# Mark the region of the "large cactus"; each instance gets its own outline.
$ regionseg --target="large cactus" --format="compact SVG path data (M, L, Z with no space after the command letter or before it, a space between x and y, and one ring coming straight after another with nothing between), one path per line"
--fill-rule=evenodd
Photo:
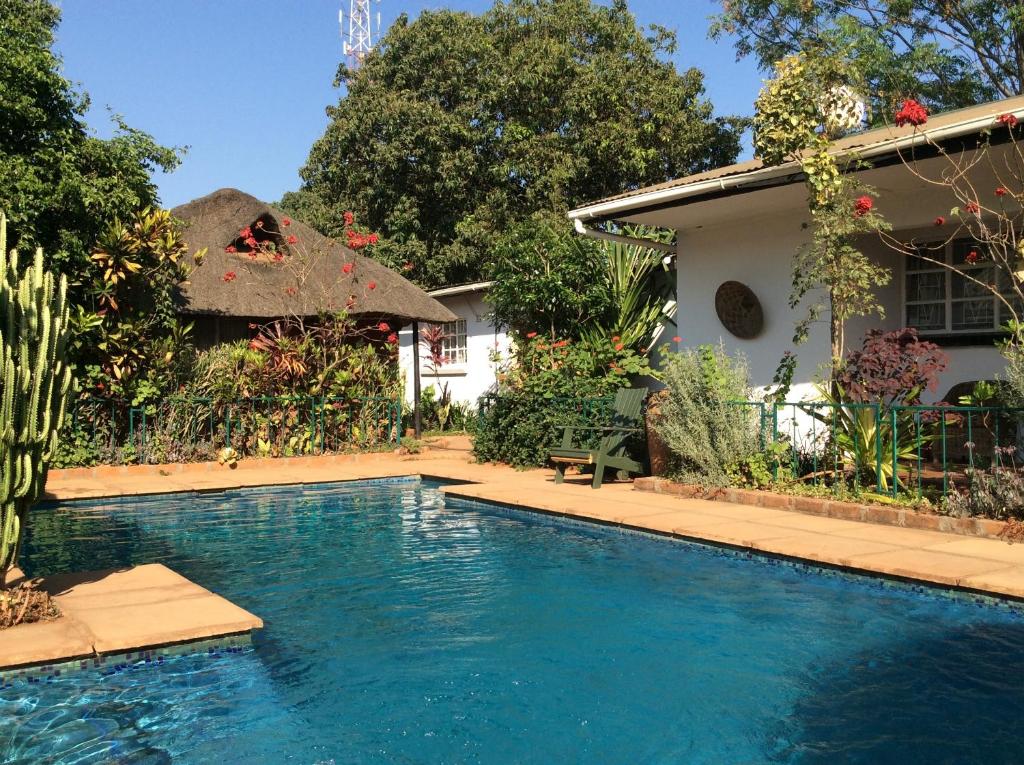
M43 252L37 249L33 264L19 274L17 252L7 253L5 216L0 212L0 588L9 568L14 565L27 511L43 492L48 467L64 417L72 386L72 374L65 358L70 335L66 277L62 276L56 284L53 274L43 269Z

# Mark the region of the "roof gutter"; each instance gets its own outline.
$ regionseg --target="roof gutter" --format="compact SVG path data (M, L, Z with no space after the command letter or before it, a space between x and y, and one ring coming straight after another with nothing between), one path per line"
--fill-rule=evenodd
M781 165L763 168L746 173L709 180L598 203L570 211L567 216L573 221L577 231L581 231L581 226L592 232L583 222L594 220L605 221L627 213L634 208L662 204L724 191L735 191L747 186L763 187L772 181L793 176L798 163L788 162ZM969 134L992 126L994 116L986 116L932 130L917 131L903 138L892 139L864 149L851 149L839 154L856 153L862 158L867 159L892 154L906 148L911 148L930 141L936 142ZM1016 116L1024 115L1024 109L1017 109Z

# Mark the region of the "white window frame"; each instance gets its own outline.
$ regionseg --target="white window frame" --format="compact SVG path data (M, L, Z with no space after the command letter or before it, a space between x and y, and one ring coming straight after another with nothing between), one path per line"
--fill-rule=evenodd
M909 257L903 261L901 291L901 318L904 326L916 328L921 336L996 335L1002 333L1002 327L1009 318L1005 306L994 295L988 296L953 297L953 286L956 276L950 268L926 262L921 263L922 268L911 268L912 261ZM993 305L993 320L991 326L953 329L953 305L989 299ZM908 300L908 287L912 276L926 273L943 273L943 300ZM931 329L917 328L910 320L910 310L912 306L942 304L944 312L944 327ZM958 239L944 244L942 251L943 261L948 265L954 264L954 258L971 248L983 252L983 246L971 239ZM962 257L956 265L959 270L969 273L989 268L993 270L993 278L1000 278L999 268L990 260L983 257L977 265L967 264ZM942 242L931 242L923 245L922 250L932 259L939 260L940 251L935 248Z
M468 352L467 333L467 321L461 318L451 322L442 324L442 330L444 334L444 339L442 343L442 353L446 365L463 365L467 363Z

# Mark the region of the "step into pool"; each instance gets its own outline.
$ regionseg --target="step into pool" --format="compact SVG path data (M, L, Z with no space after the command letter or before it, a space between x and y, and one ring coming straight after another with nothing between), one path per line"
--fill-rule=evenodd
M22 562L32 576L159 561L265 619L249 646L157 661L113 663L42 682L15 681L0 690L0 761L23 763L439 763L1024 763L1024 619L1016 607L642 535L562 521L449 498L428 482L399 480L67 503L34 510Z

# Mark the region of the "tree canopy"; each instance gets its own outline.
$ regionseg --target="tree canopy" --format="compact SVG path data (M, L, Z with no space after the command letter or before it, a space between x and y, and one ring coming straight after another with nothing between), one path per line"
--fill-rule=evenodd
M341 66L337 81L348 89L337 105L329 108L330 125L309 153L302 191L287 195L281 204L328 233L338 234L344 209L352 209L383 238L372 254L430 287L484 277L494 237L537 211L561 213L580 202L734 161L739 148L738 121L713 117L712 105L704 98L702 73L695 68L679 73L666 57L675 50L675 35L662 28L640 29L622 0L603 6L587 0L501 0L481 16L446 10L424 12L414 20L401 16L356 72Z
M156 188L152 180L153 169L171 169L178 164L178 152L157 145L149 135L131 128L115 116L118 130L114 138L103 140L91 134L83 118L89 104L87 96L78 92L61 73L61 62L52 50L54 31L60 20L59 10L45 0L0 0L0 207L9 217L11 246L25 247L42 246L50 263L69 275L73 291L82 274L89 270L89 250L115 218L127 219L133 212L156 202Z
M902 98L915 97L938 109L953 108L1024 93L1024 2L1020 0L722 0L723 11L713 21L711 35L736 34L738 57L753 55L766 72L785 56L814 48L845 58L857 71L880 119Z

